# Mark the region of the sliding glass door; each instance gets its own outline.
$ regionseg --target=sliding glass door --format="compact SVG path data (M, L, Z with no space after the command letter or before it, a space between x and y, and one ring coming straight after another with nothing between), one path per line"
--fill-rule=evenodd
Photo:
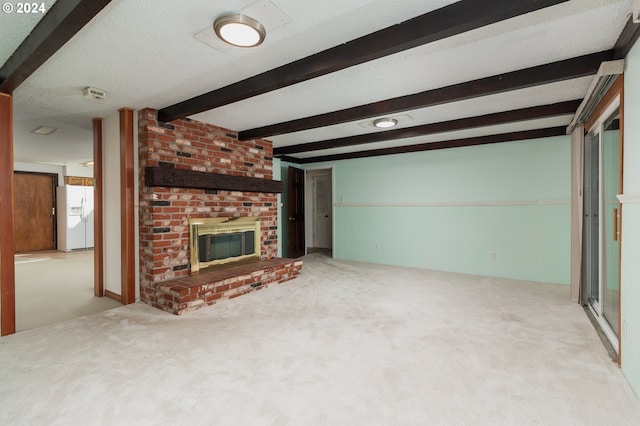
M607 117L602 127L602 147L603 179L602 186L603 198L602 202L603 212L603 245L601 302L602 316L617 337L619 332L619 289L620 233L620 205L617 196L621 193L620 182L620 112L617 108L611 115Z
M618 343L620 310L619 295L620 218L620 205L616 195L621 194L620 119L619 98L604 111L585 137L584 176L584 247L583 278L586 282L586 288L589 306L596 317L602 329L617 351Z

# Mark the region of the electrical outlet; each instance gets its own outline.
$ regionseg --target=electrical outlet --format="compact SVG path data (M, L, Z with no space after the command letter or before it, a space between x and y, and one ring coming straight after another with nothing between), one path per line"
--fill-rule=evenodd
M376 243L375 248L376 252L378 250L380 250L380 244L378 243Z
M496 259L496 252L492 251L491 253L490 251L490 260L495 261Z

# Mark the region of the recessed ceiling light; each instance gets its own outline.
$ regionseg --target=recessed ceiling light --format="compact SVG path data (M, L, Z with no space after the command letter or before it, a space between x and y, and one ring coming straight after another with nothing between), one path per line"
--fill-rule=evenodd
M266 36L266 31L264 27L261 23L254 19L245 15L239 14L223 15L214 21L214 30L218 37L229 44L240 47L254 47L260 45L264 40Z
M375 127L382 128L388 128L393 127L398 124L398 120L391 118L382 118L375 120L373 123Z
M32 133L34 133L42 135L49 135L53 133L59 129L51 127L44 126L40 126L33 130L32 129Z

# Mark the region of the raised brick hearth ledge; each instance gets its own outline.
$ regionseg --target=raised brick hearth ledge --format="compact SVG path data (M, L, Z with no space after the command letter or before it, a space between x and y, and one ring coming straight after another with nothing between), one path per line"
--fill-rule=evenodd
M171 280L159 282L147 289L147 297L148 303L155 307L177 315L185 314L216 303L221 300L229 299L296 278L299 274L302 268L303 261L289 258L278 258L224 268Z

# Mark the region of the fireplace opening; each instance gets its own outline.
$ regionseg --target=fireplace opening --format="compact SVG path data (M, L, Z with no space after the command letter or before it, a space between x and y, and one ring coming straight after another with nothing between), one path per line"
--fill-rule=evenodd
M237 232L229 234L207 235L203 235L199 236L199 262L208 262L216 260L220 260L229 258L254 254L255 250L254 246L255 232L252 230L244 232Z
M200 269L217 265L225 265L233 262L259 260L261 243L260 238L260 221L258 217L241 217L239 218L212 218L190 219L190 245L191 273L197 273Z

